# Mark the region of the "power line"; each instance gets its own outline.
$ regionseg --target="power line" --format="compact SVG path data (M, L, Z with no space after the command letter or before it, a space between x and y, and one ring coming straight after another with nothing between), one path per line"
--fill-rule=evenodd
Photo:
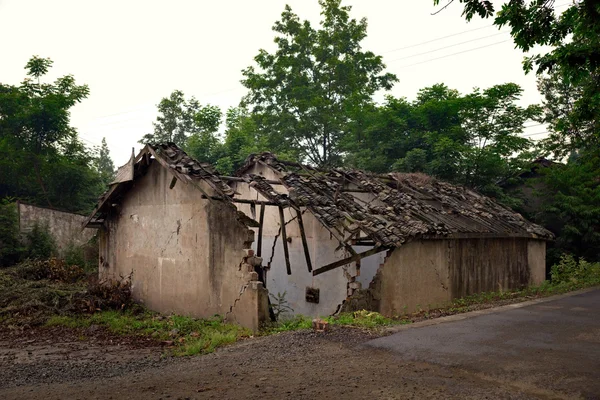
M536 123L538 124L530 125L524 125L525 128L530 128L538 126L545 125L545 123Z
M546 131L544 132L540 132L528 134L521 135L521 137L527 137L539 135L546 134L550 134L551 132Z
M388 50L380 54L386 54L402 50L404 50L420 46L438 41L468 33L477 31L497 26L493 25L489 25L477 28L467 30L440 37L411 45ZM573 4L570 2L555 5L555 9L565 6L569 6Z
M394 49L384 52L381 54L385 54L393 52L412 48L427 44L452 37L460 35L467 33L476 31L489 28L495 26L493 25L489 25L483 27L467 30L434 39L407 46Z
M507 34L504 32L500 32L495 34L477 38L461 42L447 46L416 54L387 61L389 63L397 61L411 58L435 52L449 48L472 42L477 41L496 36Z
M482 46L458 52L453 53L446 55L423 61L412 64L401 66L398 68L406 68L418 65L437 60L449 57L456 55L465 53L477 50L496 45L510 41L512 39L507 39L501 41Z

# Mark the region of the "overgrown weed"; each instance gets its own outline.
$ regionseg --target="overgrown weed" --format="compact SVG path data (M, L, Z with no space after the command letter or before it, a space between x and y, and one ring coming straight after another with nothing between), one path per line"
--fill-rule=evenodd
M186 356L211 353L217 348L251 335L249 330L240 326L226 323L218 316L206 319L201 319L177 315L163 316L140 308L137 312L131 311L120 311L112 310L99 312L89 315L65 316L57 316L50 318L46 324L48 326L62 326L77 329L86 329L93 325L105 327L109 332L119 335L136 335L150 337L171 347L172 354L179 356Z

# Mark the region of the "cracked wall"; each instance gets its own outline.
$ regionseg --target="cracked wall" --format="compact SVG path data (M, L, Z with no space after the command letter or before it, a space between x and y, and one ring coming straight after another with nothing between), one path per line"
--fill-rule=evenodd
M199 190L192 185L178 182L170 189L172 175L154 161L145 175L137 179L132 189L127 193L122 202L112 209L100 238L100 278L118 278L132 273L132 290L134 298L156 311L203 317L219 314L223 315L230 310L241 289L250 281L250 271L238 267L254 237L251 230L238 221L235 209L226 203L202 199ZM207 184L200 183L208 193L213 193Z
M348 269L352 269L352 265L336 269L314 277L307 268L296 212L290 208L284 209L284 214L292 275L287 275L280 228L280 219L278 207L268 205L265 210L262 250L263 265L271 265L266 275L266 288L271 293L286 293L286 299L294 311L290 314L300 314L308 316L323 316L332 314L347 297L348 281ZM313 269L347 257L346 251L338 249L339 243L321 223L310 212L304 209L303 218ZM244 182L238 182L231 185L240 194L235 198L262 200L267 200ZM246 172L261 175L268 179L277 180L278 176L268 167L256 165ZM306 302L306 287L312 287L320 289L319 303ZM237 204L237 208L252 218L251 205ZM288 193L282 185L276 185L276 190L282 193ZM255 220L259 219L260 206L257 206ZM252 245L256 252L257 238ZM259 228L254 228L256 234Z
M402 314L444 305L454 299L477 293L521 288L525 286L539 284L544 281L545 263L545 241L517 238L474 238L468 239L423 240L410 242L388 253L387 257L368 287L357 291L344 305L343 310L348 311L366 309L378 311L387 316L397 316Z

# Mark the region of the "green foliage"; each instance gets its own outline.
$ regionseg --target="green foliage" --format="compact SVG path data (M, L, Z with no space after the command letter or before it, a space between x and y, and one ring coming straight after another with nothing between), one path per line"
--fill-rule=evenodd
M355 312L343 313L337 316L329 317L325 319L332 325L350 326L368 329L373 329L396 324L398 321L385 317L377 312L364 310L356 311Z
M183 148L189 145L189 140L193 138L193 151L198 151L197 157L201 161L215 161L206 156L215 150L209 148L205 149L199 146L211 146L218 141L215 135L221 122L222 114L218 107L210 105L203 106L192 96L188 101L182 91L174 90L168 98L163 98L158 105L159 116L154 124L154 132L143 136L139 143L149 144L172 142ZM199 153L202 149L203 153Z
M283 332L300 330L311 329L312 327L312 319L308 317L301 315L297 315L287 318L283 318L275 323L268 324L263 328L262 332L265 334L273 334Z
M572 255L563 255L561 258L559 263L552 266L551 271L551 275L552 283L556 284L567 283L583 283L593 285L600 284L600 262L591 263L582 258L577 262Z
M528 151L532 143L527 139L519 136L526 121L541 117L541 109L537 106L521 107L517 105L523 90L516 84L509 83L482 90L476 89L470 94L462 95L442 84L437 84L420 90L414 102L388 97L384 106L371 108L363 124L366 128L356 135L347 146L349 150L346 161L352 165L377 172L424 172L444 180L464 185L498 196L502 194L496 183L518 171L532 156Z
M44 223L41 224L36 221L31 229L26 236L26 256L31 259L36 260L48 259L58 254L56 242L50 231L48 224Z
M112 333L123 335L136 335L147 336L160 340L168 341L174 346L173 353L179 356L188 356L198 354L204 354L212 352L217 348L236 341L241 338L249 336L250 332L246 329L236 325L224 323L222 319L217 316L207 319L198 319L189 317L174 315L166 317L147 311L139 313L115 311L105 311L86 316L54 316L47 322L47 326L65 326L71 328L86 328L92 325L97 325L105 327Z
M110 156L110 152L107 145L106 138L103 137L100 147L93 148L93 164L95 168L99 174L102 181L105 186L108 186L113 180L115 176L115 167L113 162Z
M549 227L557 236L556 240L548 257L551 263L557 262L560 255L564 253L582 257L591 261L600 261L600 179L600 155L597 151L584 153L577 157L571 158L566 164L547 169L544 177L545 189L539 194L543 201L541 209L535 217L536 221Z
M17 262L21 256L23 250L20 241L20 234L19 230L17 205L9 199L0 200L0 267L4 267L9 266Z
M69 75L59 78L52 83L45 83L41 80L48 71L52 64L51 60L34 57L27 63L28 77L18 86L0 84L0 176L0 199L9 196L26 200L34 204L56 207L68 211L88 211L92 206L103 189L100 177L92 165L92 157L77 137L77 132L70 125L70 109L88 96L89 90L86 85L77 85L74 78Z
M250 66L243 71L244 79L242 83L250 91L242 102L252 108L254 123L265 136L270 149L275 152L295 151L301 158L319 166L332 166L341 164L343 149L341 145L347 135L360 120L362 109L369 106L373 94L380 89L389 90L396 80L395 75L383 72L384 66L381 57L361 48L361 43L366 37L367 23L365 19L358 21L349 17L351 7L341 5L341 0L320 0L322 21L318 29L313 28L309 21L303 21L287 6L273 28L277 35L275 39L277 49L273 54L262 49L254 59L258 67Z
M86 264L83 247L75 244L71 242L66 247L64 251L63 257L65 261L69 265L75 265L83 268L86 267Z
M292 307L291 307L286 299L287 292L285 290L283 293L277 292L277 294L270 293L269 295L271 299L271 307L276 321L278 321L282 315L286 313L290 313L294 311Z
M555 82L550 83L556 88L572 88L575 96L569 95L573 100L562 113L567 116L550 125L554 132L549 141L554 151L565 154L572 150L591 149L597 148L600 143L600 130L598 124L600 120L600 63L598 57L600 53L600 7L597 0L584 0L573 2L562 12L556 11L554 1L512 1L504 2L497 13L491 2L479 0L460 0L464 5L464 14L468 20L476 13L485 18L494 16L494 24L499 27L509 25L515 45L525 52L535 51L539 48L548 49L546 53L529 55L525 59L523 65L527 73L535 68L539 77L548 72ZM438 4L439 0L434 0L434 4Z

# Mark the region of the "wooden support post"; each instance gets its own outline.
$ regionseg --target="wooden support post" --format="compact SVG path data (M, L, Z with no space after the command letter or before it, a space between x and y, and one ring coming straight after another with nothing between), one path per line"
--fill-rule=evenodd
M305 232L302 216L302 212L299 210L297 210L297 215L299 228L301 235L307 266L309 272L312 272L312 264L309 251L308 244Z
M377 247L361 253L359 253L345 259L334 262L322 267L317 269L312 272L313 276L315 276L334 269L348 264L352 262L361 260L361 259L378 253L389 249L386 247Z
M256 252L257 257L260 257L262 253L262 245L263 231L264 215L266 206L263 204L260 209L259 224L258 236L257 245L257 254Z
M289 252L287 239L285 219L284 212L283 208L280 205L279 210L281 229L282 240L283 244L285 261L286 265L287 274L291 276L291 269L289 257Z
M256 219L256 204L254 203L250 205L251 213L253 219Z

